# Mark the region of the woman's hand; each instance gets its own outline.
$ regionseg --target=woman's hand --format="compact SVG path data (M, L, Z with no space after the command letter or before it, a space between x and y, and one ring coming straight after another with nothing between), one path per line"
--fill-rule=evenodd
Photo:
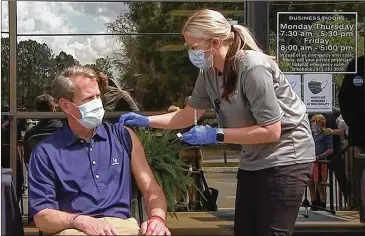
M127 112L129 113L124 114L119 118L118 123L119 123L126 126L135 125L135 126L148 127L150 126L150 122L148 118L148 117L131 112Z
M216 128L213 128L209 126L194 126L191 130L183 134L180 139L192 145L214 144L218 143L217 142L216 138L217 130Z

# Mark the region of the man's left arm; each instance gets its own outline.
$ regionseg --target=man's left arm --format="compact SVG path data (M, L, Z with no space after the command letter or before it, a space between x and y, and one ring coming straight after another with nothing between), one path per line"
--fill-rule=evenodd
M166 215L167 209L166 199L164 193L162 189L155 179L152 171L147 161L142 143L134 132L130 128L125 128L129 131L132 141L133 147L131 155L131 165L132 173L136 182L138 188L141 192L143 196L146 206L149 219L148 221L143 223L141 227L143 232L142 233L146 235L170 235L170 233L165 226Z

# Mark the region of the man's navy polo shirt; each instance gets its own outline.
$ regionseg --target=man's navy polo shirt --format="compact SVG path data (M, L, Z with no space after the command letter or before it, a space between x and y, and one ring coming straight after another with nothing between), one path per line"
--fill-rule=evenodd
M59 210L64 212L84 214L96 217L116 217L124 219L130 217L131 189L131 179L130 156L132 144L129 132L120 124L113 124L103 123L97 127L95 134L89 144L84 140L75 137L67 124L62 128L43 140L33 151L30 158L29 169L29 192L30 216L32 217L40 211L47 208Z

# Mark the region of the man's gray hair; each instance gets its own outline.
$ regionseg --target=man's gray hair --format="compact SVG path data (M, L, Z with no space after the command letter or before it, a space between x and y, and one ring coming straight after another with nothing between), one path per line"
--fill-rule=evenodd
M97 79L97 77L96 72L92 69L88 67L79 65L75 65L67 68L62 71L58 74L57 75L52 84L52 95L57 102L60 98L64 98L70 101L74 100L73 99L73 96L76 89L76 86L74 82L74 78L80 76L86 77L92 79Z

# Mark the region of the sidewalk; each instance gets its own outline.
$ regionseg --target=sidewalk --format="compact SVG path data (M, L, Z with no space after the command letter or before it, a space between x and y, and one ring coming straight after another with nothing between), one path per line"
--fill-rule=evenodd
M177 219L169 215L167 219L167 225L173 236L184 236L227 235L233 235L233 225L234 209L228 208L213 212L176 212ZM325 212L309 212L309 219L305 218L301 215L303 211L301 211L297 219L294 232L292 236L317 235L347 235L356 236L365 235L365 225L361 225L359 221L359 216L358 212L348 211L339 212L334 216L331 215ZM25 227L25 235L38 235L38 231L33 224Z
M218 218L211 213L207 212L180 212L176 213L178 219L174 218L168 217L167 221L167 225L170 230L172 235L177 235L181 236L186 235L194 235L198 236L203 235L233 235L233 222Z
M233 225L234 209L222 209L216 212L182 212L176 213L178 219L174 218L168 217L167 224L172 234L181 236L186 235L233 235ZM365 235L365 225L362 225L359 221L359 216L358 212L351 212L347 211L339 212L334 216L331 215L325 212L309 212L309 218L305 218L302 214L304 209L302 209L298 215L293 236L298 235L309 235L321 233L322 235L333 234L339 235L338 232L342 235Z
M238 167L227 167L223 166L217 167L205 167L203 166L202 168L203 172L208 173L237 173L238 169Z

